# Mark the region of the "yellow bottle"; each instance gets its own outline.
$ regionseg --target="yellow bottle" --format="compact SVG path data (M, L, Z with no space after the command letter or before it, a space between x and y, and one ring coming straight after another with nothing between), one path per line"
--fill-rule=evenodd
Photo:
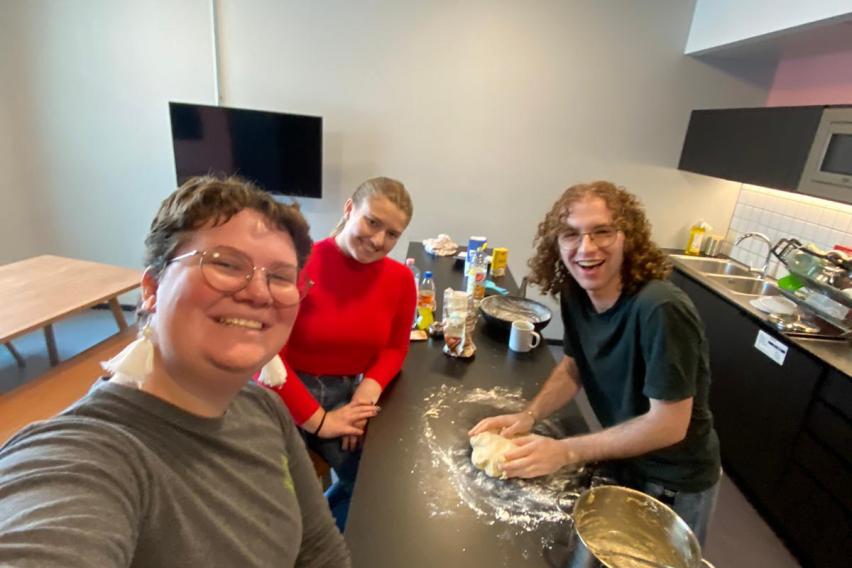
M709 225L702 220L700 220L691 227L687 244L684 253L688 255L700 255L702 242L708 229L710 229Z
M418 317L416 323L416 328L422 330L426 330L430 327L434 320L433 309L429 306L418 306L417 309L418 313Z

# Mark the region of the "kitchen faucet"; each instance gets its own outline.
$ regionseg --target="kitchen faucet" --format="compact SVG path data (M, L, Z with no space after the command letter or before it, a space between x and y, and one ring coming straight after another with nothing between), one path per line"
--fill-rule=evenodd
M768 250L762 268L758 270L750 266L750 270L758 273L760 278L764 280L769 264L773 245L769 238L765 234L758 232L747 232L736 239L734 246L738 245L743 241L749 238L757 238L763 241L767 244Z

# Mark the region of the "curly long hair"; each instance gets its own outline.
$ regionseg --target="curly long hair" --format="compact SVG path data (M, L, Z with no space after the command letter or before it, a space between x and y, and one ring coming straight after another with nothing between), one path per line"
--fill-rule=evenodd
M578 184L568 188L556 202L539 225L533 243L537 253L527 262L530 269L529 282L541 288L544 294L557 295L567 286L571 291L579 288L562 261L558 241L559 234L565 230L565 222L574 203L592 197L602 198L612 213L615 227L624 234L624 259L621 275L623 293L632 295L650 280L667 278L671 268L666 256L651 239L651 225L638 198L621 187L607 181L597 181L589 183Z

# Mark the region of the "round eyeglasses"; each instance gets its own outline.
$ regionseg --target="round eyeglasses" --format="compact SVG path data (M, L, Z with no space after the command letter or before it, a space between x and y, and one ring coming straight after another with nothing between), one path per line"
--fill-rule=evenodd
M230 247L220 246L206 251L196 250L178 256L167 261L166 265L195 256L199 256L202 275L210 286L218 291L230 294L236 293L247 287L258 270L264 271L271 299L280 306L292 306L298 304L307 294L313 282L309 280L300 281L297 267L287 264L276 264L269 267L256 267L247 255Z
M610 226L601 226L595 228L590 231L582 232L571 229L564 231L558 235L558 242L560 247L567 249L575 249L579 247L583 239L584 235L588 235L591 241L599 248L605 248L613 244L619 231L617 228Z

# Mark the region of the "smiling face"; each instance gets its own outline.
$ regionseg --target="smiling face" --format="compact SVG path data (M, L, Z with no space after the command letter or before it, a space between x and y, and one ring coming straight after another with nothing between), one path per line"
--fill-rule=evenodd
M168 264L157 280L148 270L143 280L143 308L151 314L150 321L156 348L155 374L166 377L198 398L204 398L205 389L212 393L236 391L256 372L277 353L287 340L298 311L298 305L284 307L273 303L264 272L258 270L245 289L229 294L221 292L210 286L200 269L200 257L196 255ZM214 227L209 224L197 231L175 251L174 257L196 250L203 251L219 246L227 246L245 253L257 267L268 267L284 264L297 267L297 254L290 234L273 227L263 215L252 209L244 209L223 224Z
M558 240L561 260L579 286L587 292L598 313L614 305L621 293L622 284L621 276L624 259L624 234L620 231L616 231L614 238L606 236L607 229L614 229L614 221L612 213L602 198L590 196L571 204L568 216L564 219L564 229ZM573 238L580 234L578 242L572 243ZM608 245L604 242L608 240L612 240Z
M378 261L385 257L397 243L409 220L407 215L387 198L380 195L374 195L364 199L361 203L356 205L351 199L347 201L344 208L345 224L335 240L341 251L348 256L364 264Z

